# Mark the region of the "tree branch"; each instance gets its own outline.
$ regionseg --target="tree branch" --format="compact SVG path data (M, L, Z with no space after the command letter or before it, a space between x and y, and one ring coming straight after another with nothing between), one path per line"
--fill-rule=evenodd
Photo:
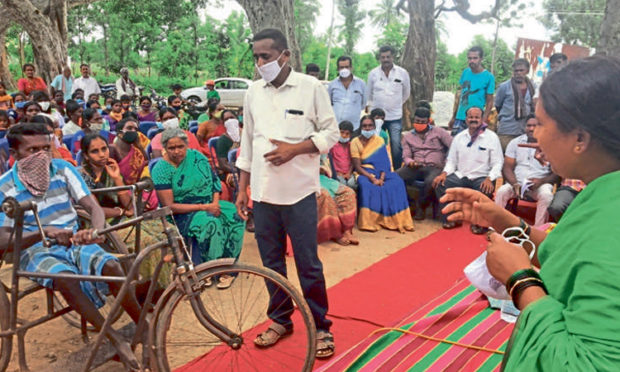
M435 19L442 12L448 12L455 11L464 19L472 23L476 23L489 18L493 18L497 19L499 10L502 4L502 0L496 0L491 10L489 11L482 12L478 14L473 14L469 12L470 5L468 0L452 0L455 6L448 8L443 6L443 1L441 8L437 9Z

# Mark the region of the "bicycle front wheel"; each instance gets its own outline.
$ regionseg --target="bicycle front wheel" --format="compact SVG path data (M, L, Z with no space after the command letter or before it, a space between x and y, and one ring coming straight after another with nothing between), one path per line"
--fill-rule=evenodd
M156 321L155 340L158 366L161 371L169 371L191 363L200 370L229 371L311 371L316 351L316 332L314 322L308 306L297 290L282 276L271 270L243 264L235 264L211 268L197 268L196 272L201 284L197 292L205 312L214 320L239 337L236 344L228 344L210 332L197 320L189 299L181 290L177 289L163 306ZM253 342L257 335L267 329L272 322L267 316L270 298L267 286L273 289L273 293L284 300L270 307L277 312L290 312L294 327L293 333L269 348L259 348ZM219 278L235 278L230 287L224 289L218 288Z

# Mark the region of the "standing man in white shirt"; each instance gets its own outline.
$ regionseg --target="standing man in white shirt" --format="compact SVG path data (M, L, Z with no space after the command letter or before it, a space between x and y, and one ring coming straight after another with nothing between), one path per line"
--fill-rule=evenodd
M526 133L514 139L508 144L505 155L503 169L505 183L497 191L495 199L496 204L505 207L510 199L525 196L537 201L537 205L535 217L535 225L540 226L546 222L548 215L547 210L553 199L553 183L559 181L559 177L552 173L549 165L543 165L536 158L536 148L520 147L519 144L536 143L534 132L538 122L534 114L530 113L526 120Z
M82 89L84 93L84 97L88 97L92 94L102 94L98 82L94 78L90 77L90 68L88 64L81 64L80 67L81 77L74 79L71 93L74 93L78 89Z
M390 141L393 164L395 169L400 168L402 161L402 149L401 144L403 105L410 95L410 80L409 75L406 70L398 66L393 64L394 51L392 47L388 46L382 46L379 50L379 55L380 65L369 72L367 86L367 97L370 109L379 108L383 109L386 113L385 121L383 127L388 130L390 137ZM380 131L381 127L376 129Z
M133 81L129 76L129 72L128 68L124 67L120 70L121 77L116 81L117 99L120 100L123 95L127 95L131 98L132 102L137 99L139 92L136 85Z
M504 160L500 142L498 137L492 130L486 130L486 125L482 121L483 109L475 106L469 108L466 112L466 122L468 129L457 134L453 139L443 172L433 180L433 186L436 190L438 200L445 194L446 189L457 187L464 187L479 190L491 198L494 191L494 181L500 177ZM460 226L461 222L447 222L447 215L442 214L443 228L448 229ZM485 229L477 225L471 225L471 231L475 234L483 234ZM441 210L446 204L440 204Z
M363 80L353 75L352 59L348 56L342 56L337 59L338 77L328 84L328 92L333 107L337 122L349 121L353 124L354 130L358 129L360 125L361 112L366 107L366 85Z
M264 29L253 37L253 56L262 79L254 82L246 93L244 108L244 129L242 133L240 155L235 164L241 171L236 207L240 215L247 219L248 194L244 191L251 183L255 226L255 234L263 265L285 276L287 272L285 259L286 235L291 239L297 271L303 294L313 315L317 330L317 358L331 357L335 349L332 335L329 330L332 322L326 318L328 303L323 268L317 252L317 207L316 194L320 191L319 176L319 153L326 153L339 140L339 129L330 104L327 92L318 79L295 72L288 64L291 54L284 34L276 29ZM273 323L253 341L259 347L272 347L281 337L293 332L291 317L292 305L283 293L273 293L269 287L271 296L268 314Z

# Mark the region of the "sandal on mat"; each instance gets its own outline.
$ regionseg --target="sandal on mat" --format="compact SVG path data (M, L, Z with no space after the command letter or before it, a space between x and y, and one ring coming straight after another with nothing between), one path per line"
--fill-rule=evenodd
M322 359L331 357L334 354L335 350L334 338L332 333L324 331L318 331L317 335L316 358Z
M262 348L266 348L275 345L280 339L290 335L293 331L293 329L287 329L283 326L277 323L272 323L267 330L258 335L254 341L254 344L258 347Z

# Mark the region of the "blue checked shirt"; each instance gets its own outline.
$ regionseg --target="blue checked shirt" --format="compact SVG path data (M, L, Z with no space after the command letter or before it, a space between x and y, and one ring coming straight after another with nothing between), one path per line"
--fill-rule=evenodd
M364 81L354 76L348 88L345 88L339 77L329 83L328 88L329 95L337 122L339 123L345 120L349 121L354 125L354 130L359 128L360 124L361 111L365 108L367 99L366 94L366 85Z

